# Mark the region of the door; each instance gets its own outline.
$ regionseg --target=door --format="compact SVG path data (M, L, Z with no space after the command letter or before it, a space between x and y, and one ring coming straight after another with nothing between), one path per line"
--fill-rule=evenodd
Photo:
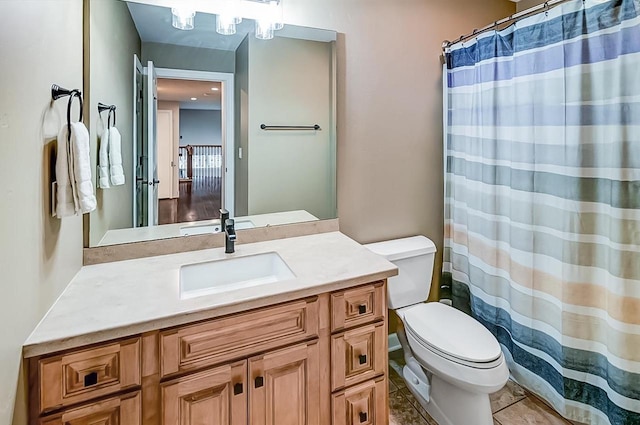
M320 421L319 411L320 397L319 368L319 350L318 341L297 345L249 359L249 380L250 384L249 403L249 424L254 425L318 425Z
M158 224L158 186L159 182L158 178L157 129L157 78L153 62L148 60L147 65L144 69L143 112L144 110L143 124L144 128L142 140L142 145L140 162L142 168L141 172L142 196L142 219L141 226L153 226Z
M247 393L246 388L247 360L237 362L183 377L162 385L162 425L247 425Z
M141 400L140 391L116 397L97 402L78 408L72 409L65 411L60 414L55 414L40 420L39 425L142 425L141 416Z
M159 174L158 195L159 199L164 199L173 198L174 190L173 184L174 164L174 150L175 142L173 136L173 111L169 110L158 110L157 115L157 125L158 133L157 137L158 145L158 176Z

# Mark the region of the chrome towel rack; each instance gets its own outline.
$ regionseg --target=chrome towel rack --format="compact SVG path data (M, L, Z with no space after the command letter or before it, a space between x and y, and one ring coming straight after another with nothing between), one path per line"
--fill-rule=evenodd
M310 126L278 126L262 124L260 126L261 129L266 131L279 130L307 130L316 131L321 130L321 127L317 124Z

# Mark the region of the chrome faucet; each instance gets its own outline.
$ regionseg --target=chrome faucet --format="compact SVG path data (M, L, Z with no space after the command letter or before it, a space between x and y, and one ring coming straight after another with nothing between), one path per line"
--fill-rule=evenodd
M235 224L234 219L226 219L224 223L225 241L225 253L235 253L234 244L236 239Z

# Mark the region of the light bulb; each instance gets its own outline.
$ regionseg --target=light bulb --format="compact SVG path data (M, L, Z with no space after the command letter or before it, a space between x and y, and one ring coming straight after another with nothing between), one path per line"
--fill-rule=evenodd
M236 33L236 28L235 17L228 15L224 15L220 14L222 15L217 15L216 20L216 32L222 35L232 35Z
M256 38L264 40L268 40L274 38L274 31L272 23L269 19L259 19L255 21L255 34Z
M171 8L172 16L172 26L178 29L183 30L192 30L194 27L194 18L196 13L194 10L186 8Z

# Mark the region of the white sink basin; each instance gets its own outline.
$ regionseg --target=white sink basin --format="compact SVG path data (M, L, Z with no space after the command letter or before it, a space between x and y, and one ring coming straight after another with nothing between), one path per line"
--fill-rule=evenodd
M199 235L202 234L217 233L221 231L220 224L207 224L205 225L189 225L180 227L180 232L181 236ZM240 230L253 228L256 226L249 220L243 220L241 221L235 221L235 229Z
M187 265L180 267L180 299L186 299L223 292L251 287L292 279L296 276L276 252L261 254Z

